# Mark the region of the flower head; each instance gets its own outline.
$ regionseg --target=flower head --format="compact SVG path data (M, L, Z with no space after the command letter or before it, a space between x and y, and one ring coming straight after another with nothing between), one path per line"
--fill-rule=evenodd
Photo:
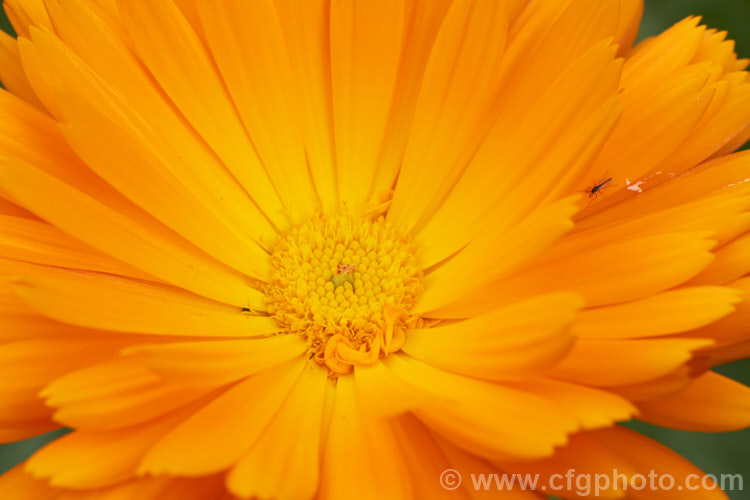
M642 5L638 0L309 0L159 0L5 0L19 38L1 37L0 77L8 90L0 95L0 437L9 442L65 426L73 430L0 479L0 497L22 499L450 498L475 495L468 482L455 491L440 487L440 471L557 473L621 471L626 485L612 485L607 495L629 495L627 481L652 469L681 478L697 472L691 464L618 423L634 417L674 428L719 431L750 425L750 389L710 371L716 364L750 355L750 222L750 154L733 152L750 137L750 81L729 40L692 17L633 47ZM723 496L705 485L679 494L703 499ZM663 498L664 491L640 491L633 498Z
M307 342L309 355L330 370L332 375L350 373L355 365L372 365L385 355L400 350L404 343L406 326L418 327L421 318L407 314L421 292L421 272L412 247L381 217L373 221L346 215L335 215L330 217L318 216L290 232L273 250L271 258L274 271L266 290L267 302L265 312L288 332L298 334Z

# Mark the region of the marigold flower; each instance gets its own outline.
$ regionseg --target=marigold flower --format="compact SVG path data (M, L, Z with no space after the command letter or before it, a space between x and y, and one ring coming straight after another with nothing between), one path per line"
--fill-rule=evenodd
M750 138L750 82L726 35L687 18L657 37L632 46L643 7L638 0L216 0L5 0L19 38L1 37L0 76L8 91L0 93L0 437L7 443L65 426L73 430L0 479L0 497L11 499L465 498L476 494L468 483L451 492L438 483L441 471L559 474L619 471L628 478L655 470L681 479L698 470L662 446L616 424L634 418L679 429L726 431L750 425L750 389L710 370L715 365L750 355L750 153L731 153ZM620 485L606 492L610 497L669 498L677 492L624 490ZM719 490L679 491L680 498L726 498ZM518 491L497 495L532 499L545 492Z

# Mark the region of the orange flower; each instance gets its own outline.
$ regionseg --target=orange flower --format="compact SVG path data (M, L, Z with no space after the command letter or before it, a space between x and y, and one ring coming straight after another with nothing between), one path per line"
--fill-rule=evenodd
M532 473L548 479L572 469L591 474L621 471L626 482L602 493L611 497L670 498L678 492L626 490L629 482L653 469L681 480L698 471L673 453L616 423L634 418L681 429L725 431L750 425L750 390L709 370L716 364L750 355L750 153L729 154L750 138L750 83L730 40L691 17L631 49L643 6L637 0L216 0L5 0L19 38L1 37L0 77L10 92L0 93L0 438L10 442L63 426L73 430L0 479L0 498L27 499L461 498L477 495L468 480L456 491L440 486L441 471ZM680 498L725 498L706 484L699 491L679 491ZM530 500L545 490L496 492ZM582 493L569 484L554 494L576 498Z

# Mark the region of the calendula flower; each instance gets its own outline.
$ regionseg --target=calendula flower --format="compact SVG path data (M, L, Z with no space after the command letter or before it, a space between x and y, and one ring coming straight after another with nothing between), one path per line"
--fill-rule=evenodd
M682 479L698 470L672 452L617 424L635 418L679 429L725 431L750 425L750 389L710 371L711 366L750 355L750 153L731 153L750 137L750 83L730 40L691 17L632 48L643 5L637 0L5 0L19 39L2 37L0 113L0 360L0 438L11 442L61 427L73 429L0 479L0 497L19 500L152 499L463 498L476 495L471 483L440 485L441 471L557 474L621 472L627 479L605 493L636 498L725 498L709 484L696 491L627 490L629 480L652 469ZM540 491L495 491L498 496L537 499ZM578 498L570 483L554 495Z

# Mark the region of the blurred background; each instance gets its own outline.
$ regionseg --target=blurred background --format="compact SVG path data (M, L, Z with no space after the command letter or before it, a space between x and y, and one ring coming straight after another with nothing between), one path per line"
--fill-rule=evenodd
M750 499L750 429L733 433L713 434L678 431L660 428L639 422L632 422L627 425L662 442L690 460L706 472L717 475L726 474L745 474L745 491L727 492L732 500ZM646 0L646 8L639 38L643 38L657 34L688 15L702 15L704 24L729 31L729 37L737 41L736 49L740 57L750 57L750 0ZM0 474L24 459L43 444L59 436L61 431L21 442L0 446ZM720 367L715 370L750 386L750 359ZM0 16L0 28L11 33L12 29L3 12Z

